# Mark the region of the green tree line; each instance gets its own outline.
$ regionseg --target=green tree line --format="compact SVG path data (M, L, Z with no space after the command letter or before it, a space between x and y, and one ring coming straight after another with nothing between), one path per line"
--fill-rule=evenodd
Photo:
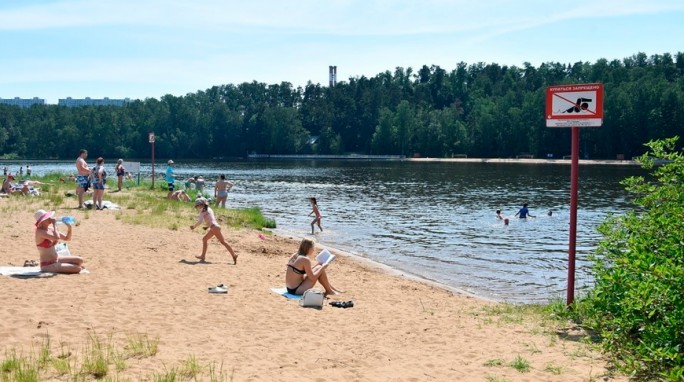
M522 67L480 63L472 64L458 63L454 69L447 70L435 65L415 69L398 67L370 77L352 77L331 87L308 83L303 89L286 82L271 85L257 82L222 85L182 96L166 95L158 99L136 100L122 107L92 106L70 108L54 105L35 105L29 108L0 105L0 158L63 159L74 157L80 148L86 148L94 155L107 157L144 158L150 155L148 132L156 134L155 152L156 156L192 159L243 157L250 153L269 154L338 154L349 153L441 157L464 155L472 157L514 157L524 153L540 157L569 155L571 134L566 128L546 128L544 115L546 86L581 83L603 83L605 91L603 127L582 129L580 148L582 158L615 159L618 154L628 158L644 153L644 142L681 134L684 126L684 53L647 55L639 53L621 60L600 59L594 63L578 62L574 64L544 63L537 67L525 62Z

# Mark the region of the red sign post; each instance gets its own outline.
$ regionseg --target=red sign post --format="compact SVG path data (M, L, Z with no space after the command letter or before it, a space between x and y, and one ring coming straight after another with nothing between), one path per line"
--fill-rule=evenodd
M575 283L576 240L578 193L579 127L601 127L603 120L603 84L583 84L579 85L561 85L548 87L546 93L546 127L568 127L572 128L571 149L571 186L570 221L568 260L568 274L567 305L571 305L574 301Z

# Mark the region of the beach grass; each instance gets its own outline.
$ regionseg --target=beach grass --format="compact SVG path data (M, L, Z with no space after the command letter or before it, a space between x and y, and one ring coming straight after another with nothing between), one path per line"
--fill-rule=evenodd
M145 334L136 334L127 336L127 345L126 347L130 353L132 357L142 358L151 357L157 354L158 350L159 342L159 337L151 339Z
M519 355L508 365L511 367L522 373L530 372L529 371L531 367L529 361Z
M167 199L166 183L158 182L153 187L151 182L145 181L139 184L129 181L123 191L114 191L111 187L105 192L104 199L120 206L121 211L116 214L116 219L128 224L143 225L156 228L166 228L175 231L193 224L196 220L198 214L193 203L180 202ZM41 208L47 210L61 210L74 208L77 203L77 197L75 193L75 183L69 180L66 174L53 173L40 177L31 177L35 181L40 181L40 197L25 197L33 202L25 204L23 208L34 209ZM217 219L221 225L236 229L246 228L251 229L276 228L276 220L265 217L258 207L234 209L222 208L212 206ZM188 190L189 197L194 200L198 195L197 190ZM85 210L84 220L89 218L89 211ZM6 208L14 208L5 206L2 212L11 212ZM91 196L86 195L85 200L91 200Z
M98 380L105 381L127 381L132 380L120 374L127 369L127 363L139 362L145 359L152 359L156 356L158 339L149 339L144 333L127 337L127 345L116 344L112 335L102 336L92 334L79 353L71 351L67 344L61 342L55 354L49 336L37 348L27 354L20 353L15 349L7 349L4 356L0 361L0 382L36 382L48 379L76 381ZM135 377L144 380L167 381L206 380L220 382L232 380L225 372L222 363L211 362L204 364L192 355L171 368L160 362L160 370L150 371L147 375Z
M563 367L559 366L555 366L554 364L550 363L548 364L547 364L544 370L555 375L559 375L563 373Z
M489 367L494 367L503 366L505 361L499 358L495 358L497 359L493 359L487 360L484 364L484 366Z
M489 376L486 376L486 381L489 382L507 382L509 381L505 378L500 376L487 375Z

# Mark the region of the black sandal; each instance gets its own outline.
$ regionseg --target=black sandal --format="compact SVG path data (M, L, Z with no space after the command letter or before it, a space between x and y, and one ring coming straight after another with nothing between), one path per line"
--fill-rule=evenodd
M351 301L347 301L343 302L339 301L334 301L329 304L332 306L342 308L350 308L354 306L353 302Z

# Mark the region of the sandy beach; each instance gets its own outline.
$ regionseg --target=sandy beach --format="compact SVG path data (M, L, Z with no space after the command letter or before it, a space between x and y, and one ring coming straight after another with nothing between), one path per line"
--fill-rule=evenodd
M79 221L69 245L72 254L84 256L88 274L22 279L0 275L3 308L0 312L0 351L31 352L49 337L52 348L67 345L76 356L92 336L111 337L112 342L124 348L127 336L143 335L160 340L156 356L126 359L126 369L109 372L113 380L149 380L193 356L202 365L220 365L226 380L245 381L575 381L623 380L627 378L609 376L602 355L578 340L580 332L570 324L558 324L521 314L507 306L464 295L405 276L341 253L327 271L333 284L347 292L326 301L354 301L354 308L342 309L326 305L320 310L299 307L297 302L272 293L271 288L284 286L285 261L299 247L297 238L277 237L255 231L223 228L224 235L240 257L236 266L216 239L210 243L206 264L196 264L194 257L201 251L201 233L189 229L190 222L177 231L126 224L117 219L115 211L89 211L68 209L56 211L58 215L73 214ZM21 265L27 260L39 260L33 237L34 211L45 207L39 199L14 197L1 199L0 266ZM530 368L524 374L510 365L516 358L528 361ZM209 286L228 284L228 294L208 294ZM48 380L63 380L64 376L50 374Z

